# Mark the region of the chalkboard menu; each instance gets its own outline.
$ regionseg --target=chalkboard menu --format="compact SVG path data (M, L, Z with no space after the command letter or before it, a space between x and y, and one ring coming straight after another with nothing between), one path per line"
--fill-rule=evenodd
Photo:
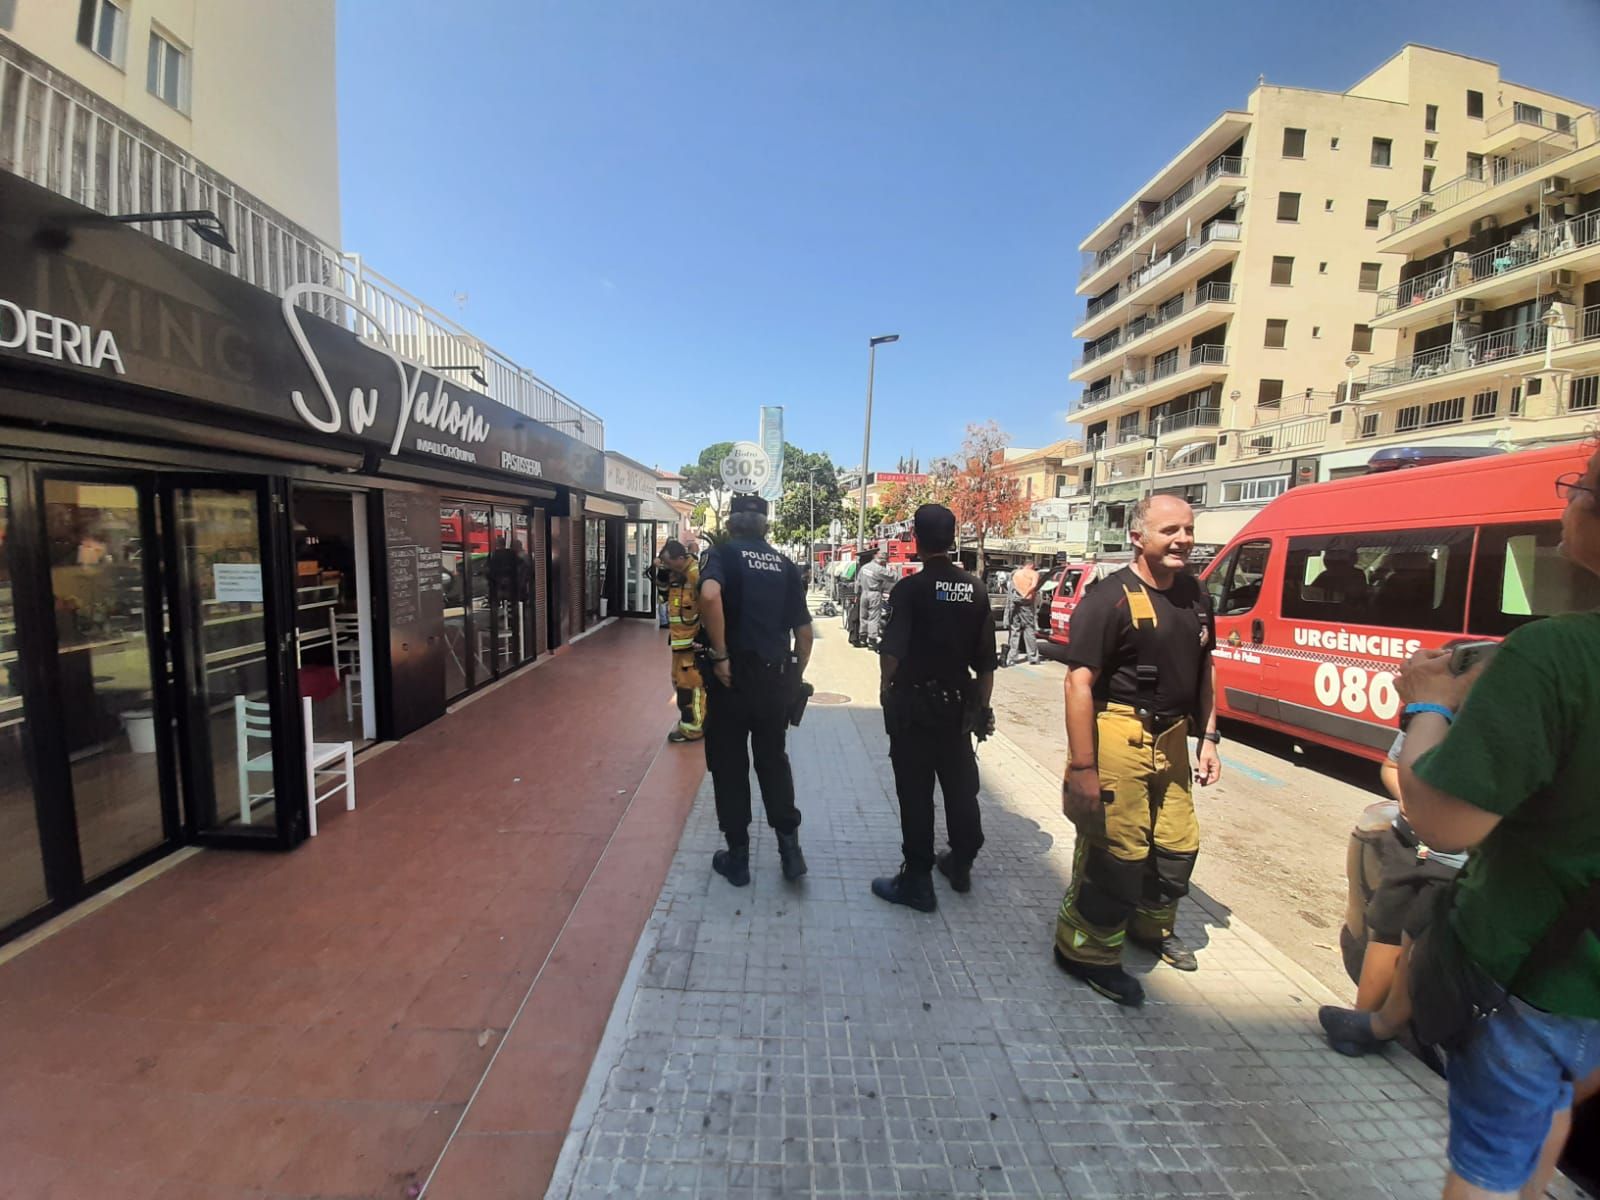
M444 707L445 645L443 634L443 604L438 493L385 490L382 500L393 727L391 736L400 737L441 715Z

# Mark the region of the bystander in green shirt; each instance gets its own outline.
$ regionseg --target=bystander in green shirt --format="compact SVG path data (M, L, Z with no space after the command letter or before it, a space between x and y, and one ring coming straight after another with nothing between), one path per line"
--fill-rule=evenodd
M1416 775L1431 786L1503 819L1472 855L1457 885L1453 922L1462 946L1498 982L1510 984L1526 956L1576 895L1600 874L1600 612L1558 616L1537 621L1512 632L1476 682L1444 741L1413 764ZM1530 1004L1551 1013L1600 1019L1600 940L1585 934L1579 947L1560 966L1519 984L1515 992Z

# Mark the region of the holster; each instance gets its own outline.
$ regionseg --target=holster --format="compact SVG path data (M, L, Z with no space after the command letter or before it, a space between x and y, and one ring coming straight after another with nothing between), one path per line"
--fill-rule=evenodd
M788 710L788 721L791 726L798 727L801 723L809 700L814 693L814 687L809 683L803 681L794 689Z

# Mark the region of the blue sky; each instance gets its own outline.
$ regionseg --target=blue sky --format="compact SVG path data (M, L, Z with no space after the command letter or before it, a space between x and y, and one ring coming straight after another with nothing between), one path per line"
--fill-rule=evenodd
M344 245L606 419L608 447L674 469L711 441L756 437L759 404L783 404L789 441L859 462L868 335L897 331L903 340L878 354L872 463L880 469L912 451L926 458L955 448L968 421L996 418L1019 445L1040 445L1065 435L1076 320L1077 241L1223 108L1242 106L1258 75L1290 85L1343 90L1410 40L1500 61L1504 77L1600 104L1600 0L1545 0L1533 7L1481 0L1141 3L908 0L619 0L339 0L339 83Z

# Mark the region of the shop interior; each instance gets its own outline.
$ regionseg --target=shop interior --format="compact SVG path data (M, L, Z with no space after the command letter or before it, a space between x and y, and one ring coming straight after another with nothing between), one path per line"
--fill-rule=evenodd
M297 486L292 493L299 695L312 699L312 727L306 737L320 743L350 742L358 749L377 738L373 694L370 576L365 496L358 492Z

